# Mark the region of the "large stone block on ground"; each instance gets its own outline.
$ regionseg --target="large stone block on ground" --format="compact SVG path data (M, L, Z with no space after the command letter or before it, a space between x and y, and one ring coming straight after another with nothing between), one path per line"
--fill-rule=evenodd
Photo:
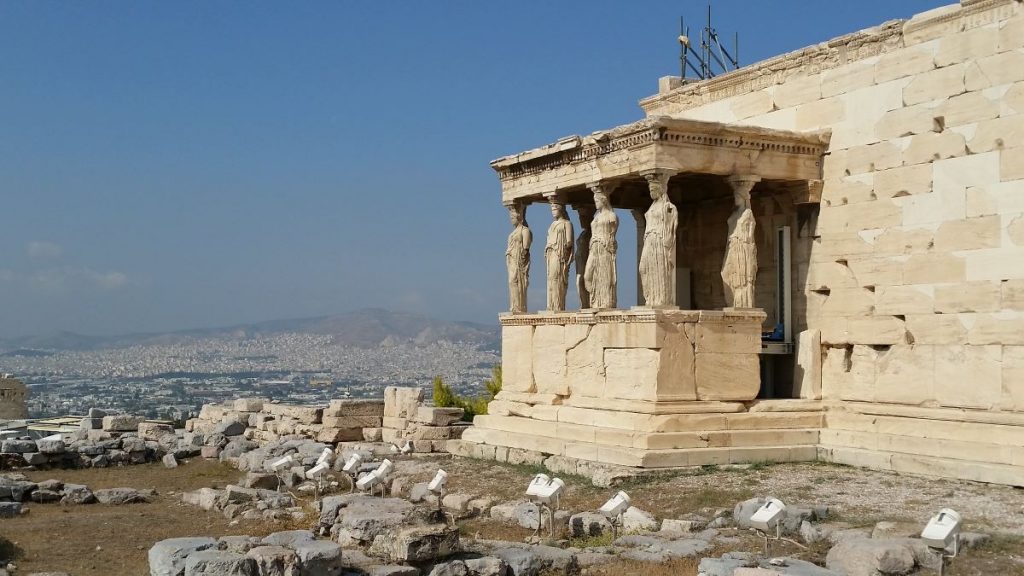
M157 441L163 436L169 434L174 434L174 428L170 425L152 422L140 422L137 427L138 434L141 439L146 440Z
M234 552L215 550L203 550L187 555L185 563L184 576L258 576L258 570L255 559Z
M259 576L287 576L299 574L299 562L296 553L288 548L276 545L266 545L255 547L246 552L246 556L255 560Z
M196 537L191 538L173 538L158 542L148 551L148 557L151 576L183 576L185 569L186 557L196 552L217 548L217 542L214 538Z
M261 398L242 398L234 400L233 404L233 410L240 412L257 412L262 411L265 400Z
M904 541L893 539L850 538L841 541L829 551L826 560L826 568L851 576L901 575L910 573L914 569L916 562L913 549Z
M331 416L325 414L322 419L323 428L365 428L380 427L382 424L382 417L375 415L341 415Z
M144 421L144 417L122 414L121 415L107 416L103 418L103 424L102 429L105 431L117 431L121 432L136 431L141 423Z
M428 526L402 528L376 536L370 549L370 554L396 562L427 562L444 558L460 551L459 534L457 529L450 528L446 525L432 525Z
M387 417L406 418L410 418L414 416L419 405L423 402L424 394L424 389L417 387L385 387L384 412L383 416Z
M36 442L29 440L4 440L0 446L0 452L5 453L25 454L38 451Z
M133 488L110 488L96 490L94 494L96 498L101 504L112 505L120 505L132 503L144 503L149 501L147 495Z
M414 421L418 423L425 424L429 426L449 426L461 419L464 413L463 408L441 407L430 407L420 406L415 413Z
M345 428L323 427L317 434L315 439L319 442L334 443L352 441L359 441L364 439L363 427Z
M334 576L341 573L343 566L343 552L341 546L334 542L322 540L310 540L298 543L293 547L302 567L301 576Z
M315 424L321 422L322 413L322 409L318 407L308 406L277 404L264 404L263 411L274 416L291 418L302 424Z
M36 445L39 452L43 454L49 454L53 455L62 454L65 452L66 448L64 441L60 439L41 439L36 441Z
M337 399L330 401L329 405L324 411L324 416L343 416L380 417L384 416L385 402L381 399Z

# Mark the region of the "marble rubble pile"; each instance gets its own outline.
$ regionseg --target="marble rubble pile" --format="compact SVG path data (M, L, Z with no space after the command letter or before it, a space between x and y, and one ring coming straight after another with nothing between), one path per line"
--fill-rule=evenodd
M204 405L198 417L187 421L185 427L187 433L204 436L202 456L209 458L220 457L222 450L234 451L252 449L247 442L259 447L286 438L297 437L330 444L365 441L409 444L411 451L420 453L445 452L448 439L459 439L469 424L460 422L463 414L462 409L425 406L423 388L387 387L384 399L333 399L326 407L279 404L256 398L237 399L230 403Z
M235 485L228 485L223 489L203 488L182 494L183 503L194 505L206 510L219 511L228 519L241 518L247 520L305 520L305 513L292 496L272 489L247 487Z
M57 503L64 505L85 505L90 504L119 505L150 502L156 495L156 491L122 487L91 490L85 485L68 483L55 479L38 482L29 481L23 474L12 473L0 475L0 518L10 518L18 516L25 510L22 504L31 502L40 504Z
M60 433L34 440L28 437L4 440L0 445L0 454L6 466L63 467L103 467L130 464L140 464L167 458L164 463L199 455L203 438L183 431L176 431L170 425L146 421L142 417L124 414L108 415L97 409L91 409L88 416L82 419L79 429L69 433Z

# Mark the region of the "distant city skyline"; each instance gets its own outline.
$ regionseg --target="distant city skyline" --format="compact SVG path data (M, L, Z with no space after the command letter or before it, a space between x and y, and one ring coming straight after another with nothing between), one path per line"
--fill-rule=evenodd
M440 3L255 3L239 5L201 3L0 3L0 126L0 177L5 219L0 240L0 338L63 332L104 335L227 326L284 318L315 317L376 306L492 325L507 305L503 252L509 227L490 160L566 137L641 119L637 100L655 93L659 76L678 75L678 17L701 23L707 3L587 1L501 4L460 1ZM935 0L871 0L854 3L714 1L715 25L726 38L738 31L743 65L941 5ZM544 306L543 236L551 215L534 206L526 214L534 233L530 310ZM620 230L620 302L634 302L632 229ZM577 306L575 290L570 290L568 306Z

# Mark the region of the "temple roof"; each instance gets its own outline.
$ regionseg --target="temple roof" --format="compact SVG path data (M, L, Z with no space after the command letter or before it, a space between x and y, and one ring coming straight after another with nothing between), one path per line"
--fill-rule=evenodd
M707 174L727 176L742 174L759 176L767 180L795 181L821 179L821 159L827 148L830 135L827 131L806 133L653 115L642 120L585 136L570 136L548 145L494 160L490 164L498 173L502 183L504 202L585 186L589 183L635 177L648 170L665 169L680 173Z

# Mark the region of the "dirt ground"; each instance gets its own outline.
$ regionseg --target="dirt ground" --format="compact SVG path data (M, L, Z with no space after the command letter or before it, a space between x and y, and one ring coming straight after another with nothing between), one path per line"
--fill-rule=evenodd
M635 506L655 514L659 520L691 512L706 514L718 508L731 509L737 501L756 496L775 496L790 504L827 504L833 520L867 528L884 519L922 524L941 507L951 507L965 514L965 530L993 534L992 542L955 559L947 575L1024 576L1024 490L967 482L927 479L813 463L801 464L756 465L744 470L703 469L696 473L649 478L624 485ZM49 570L64 570L75 576L131 576L148 574L146 552L157 540L185 536L262 535L279 530L311 527L315 518L304 525L242 521L233 526L222 515L182 504L179 495L184 491L235 483L243 474L227 465L197 459L170 471L159 464L118 468L32 472L26 475L35 482L51 478L88 485L92 489L116 487L153 488L160 494L153 503L122 506L95 505L67 507L56 504L28 504L29 515L0 522L0 557L15 557L20 574ZM518 499L537 468L439 457L423 460L421 480L426 482L438 466L449 472L449 491L488 497L496 503ZM659 565L622 561L590 569L592 576L695 576L698 560L684 559ZM568 485L562 508L574 511L595 510L616 490L593 487L586 478L561 475ZM480 537L522 541L532 532L480 518L460 522L463 538ZM773 551L822 564L826 550L816 546L807 551L784 543ZM751 534L733 529L722 534L739 538L732 550L760 551L761 541ZM608 541L572 541L578 547L605 545ZM709 555L716 557L728 549L718 549Z
M20 575L40 571L65 571L75 576L141 576L149 574L147 552L154 543L162 539L187 536L260 535L292 527L264 522L240 522L233 527L223 515L182 504L180 493L185 491L237 482L242 473L228 465L196 459L175 469L167 469L160 464L77 470L55 470L28 472L26 476L34 482L52 478L71 483L84 484L91 489L122 487L155 489L159 494L152 503L109 506L98 504L72 506L26 503L29 513L18 518L0 521L0 557L14 558Z

